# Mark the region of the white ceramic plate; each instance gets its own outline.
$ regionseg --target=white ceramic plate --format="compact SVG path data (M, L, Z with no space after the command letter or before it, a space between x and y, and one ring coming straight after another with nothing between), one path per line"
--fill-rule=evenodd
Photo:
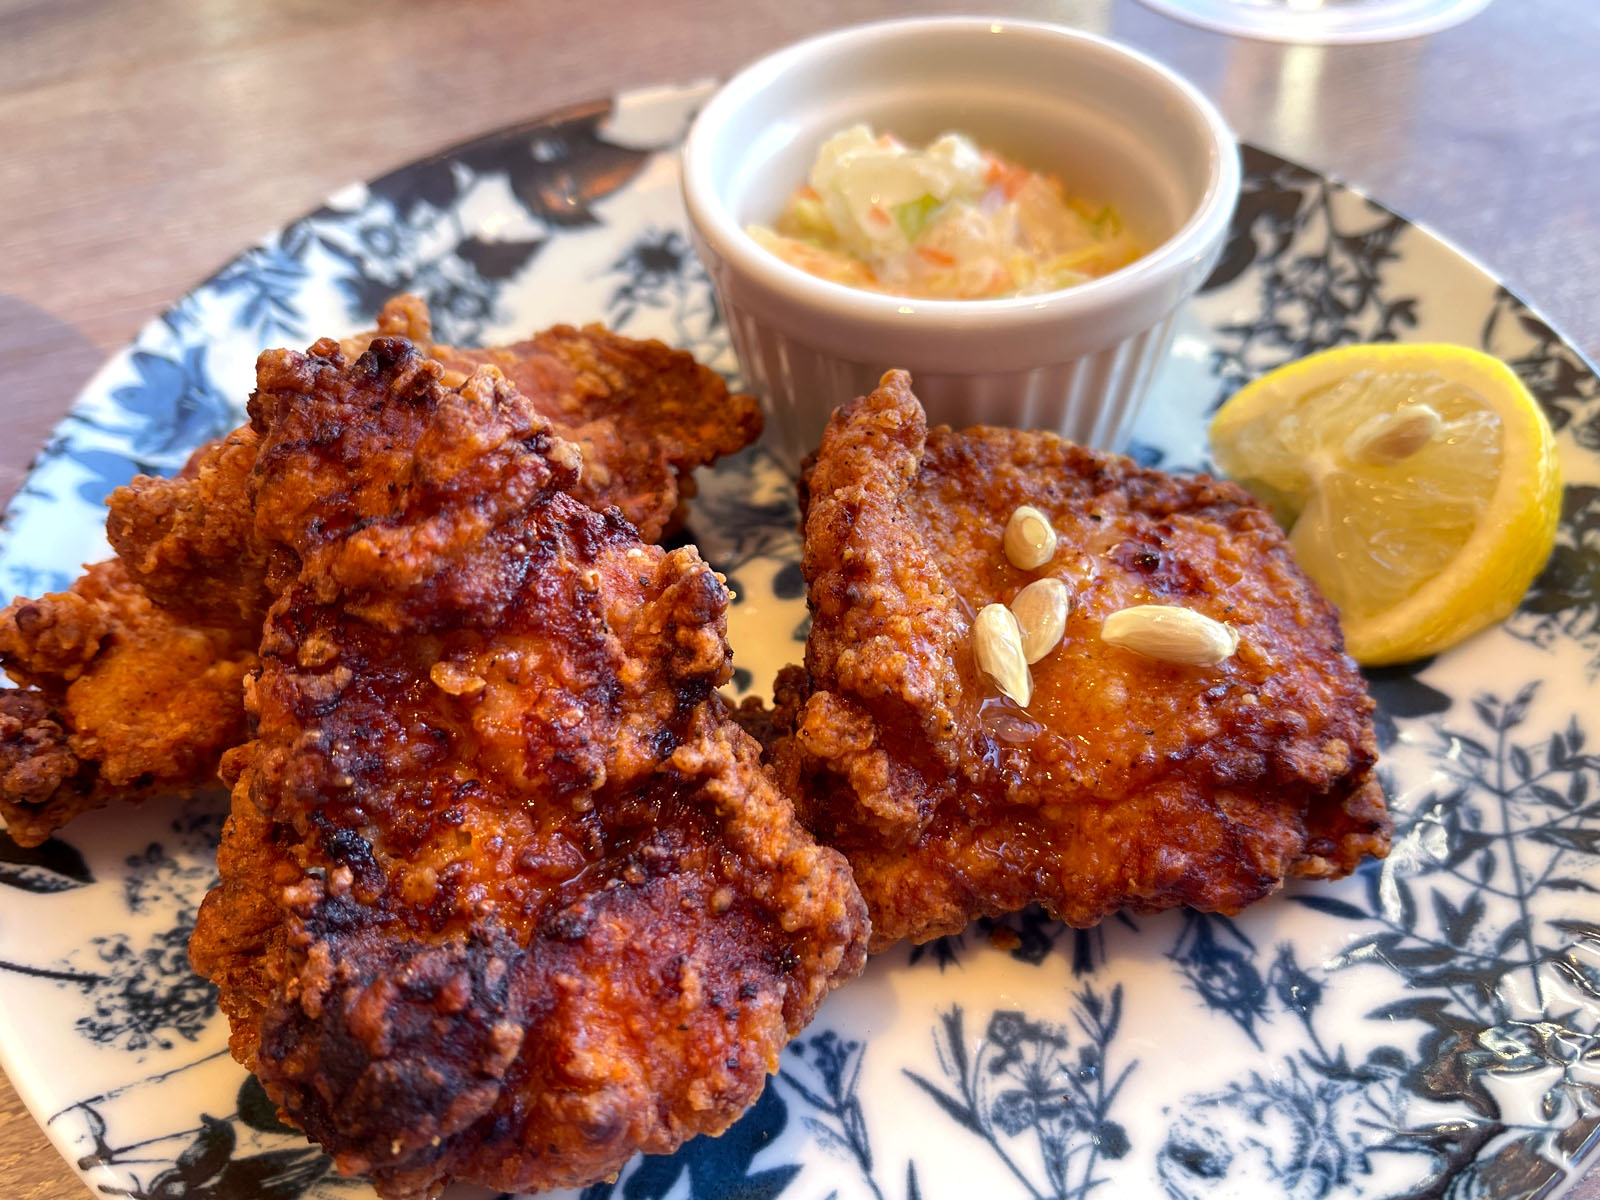
M1553 561L1511 621L1428 663L1373 673L1387 779L1398 826L1394 853L1337 885L1297 885L1234 920L1181 912L1075 932L1032 912L921 948L892 950L828 1002L750 1113L723 1138L697 1140L673 1158L635 1161L588 1200L1048 1197L1536 1197L1556 1192L1600 1131L1600 738L1600 382L1539 317L1450 247L1355 193L1261 151L1247 149L1244 197L1225 259L1187 316L1139 431L1138 455L1176 469L1204 465L1203 421L1218 401L1260 370L1338 342L1392 338L1478 344L1514 363L1558 427L1567 481L1565 518ZM508 340L555 321L601 319L631 335L663 337L732 372L725 332L684 234L673 148L703 89L635 93L505 130L347 191L236 259L148 328L93 379L4 516L0 588L27 595L64 587L81 563L104 554L101 499L138 470L171 472L195 445L240 423L257 350L360 329L390 293L414 289L429 298L443 339L466 343ZM259 1087L228 1057L211 987L189 973L183 952L198 902L213 879L219 805L194 802L92 814L35 852L0 843L0 1058L26 1102L94 1192L115 1196L263 1200L371 1196L275 1118ZM758 450L703 473L688 532L741 596L730 621L740 691L766 689L777 666L800 656L805 621L791 488Z
M1310 44L1391 41L1439 32L1465 21L1486 7L1490 0L1330 0L1326 3L1300 0L1142 0L1148 6L1168 16L1216 31L1269 40Z

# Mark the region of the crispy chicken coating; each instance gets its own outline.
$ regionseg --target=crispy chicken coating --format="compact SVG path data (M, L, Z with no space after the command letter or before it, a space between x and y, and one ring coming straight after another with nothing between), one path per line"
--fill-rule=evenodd
M444 382L460 383L480 364L496 365L563 438L583 450L583 472L570 493L599 512L616 505L647 541L658 541L680 522L683 501L693 494L692 470L751 444L761 431L760 408L751 396L730 393L720 377L688 354L659 343L625 338L598 326L558 326L516 344L486 349L457 348L433 342L429 310L419 297L401 294L385 304L374 329L346 340L342 348L352 360L379 336L402 336L446 368ZM255 433L247 426L197 452L183 472L172 480L141 476L110 496L107 538L148 594L177 613L213 621L233 618L258 626L267 606L296 568L278 547L277 579L255 532L253 498L247 487L255 456Z
M229 624L258 633L270 595L265 554L253 534L254 506L248 483L256 459L257 437L247 425L196 450L180 474L170 478L137 476L130 484L115 490L108 500L107 538L131 577L156 602L174 614L204 621Z
M1335 613L1296 566L1281 531L1241 488L1203 476L1180 478L1073 445L1051 434L986 428L931 430L903 372L888 373L877 391L836 411L804 486L804 569L813 621L804 664L780 678L772 760L817 835L846 851L870 908L874 948L956 932L977 916L1002 914L1038 901L1070 924L1086 927L1123 906L1144 913L1183 904L1231 914L1280 887L1286 876L1337 878L1388 847L1390 826L1376 774L1370 697L1343 643ZM974 665L973 615L1042 576L1063 579L1074 598L1062 643L1031 668L1035 691L1024 709ZM1161 661L1101 641L1100 623L1114 611L1140 604L1180 605L1231 625L1241 636L1237 652L1212 668ZM1001 548L1008 517L1023 504L1045 511L1060 536L1054 557L1035 571L1013 567Z
M23 688L0 690L0 809L11 837L22 846L37 845L74 816L115 798L137 801L153 795L187 793L218 784L214 773L220 753L245 737L241 680L255 665L255 639L232 625L186 625L150 601L116 559L89 568L68 591L16 602L0 612L0 664Z
M693 550L648 546L616 512L597 513L570 497L581 455L498 371L480 369L452 388L443 367L398 338L379 338L353 363L332 342L263 356L250 414L261 441L254 477L257 534L301 564L266 618L261 674L248 693L257 735L224 763L235 792L219 858L221 882L204 903L190 949L195 968L218 982L236 1056L257 1073L271 1097L347 1171L370 1171L385 1198L433 1197L453 1179L509 1190L583 1185L612 1175L634 1151L668 1152L693 1135L723 1130L757 1097L783 1046L833 986L858 971L865 957L865 910L841 855L816 845L759 764L759 747L732 722L715 689L730 677L725 586Z
M414 295L393 298L379 314L376 332L343 343L352 358L376 336L404 336L446 367L445 383L458 383L480 365L493 364L550 420L557 435L581 448L584 467L570 494L599 512L615 504L648 542L656 542L682 524L683 502L694 495L693 469L751 444L762 431L759 404L749 395L730 393L720 376L688 354L657 341L628 339L594 323L580 328L560 324L523 341L486 349L458 348L433 341L431 319L424 301Z
M175 478L139 477L110 496L107 535L121 563L113 569L118 603L93 619L117 624L116 653L67 664L90 678L68 694L63 680L37 670L39 694L0 700L0 814L14 815L13 836L38 841L80 812L123 798L186 790L212 783L220 753L242 737L244 714L239 678L248 670L268 605L299 570L293 550L258 537L252 480L258 435L248 426L199 449ZM760 431L760 413L752 397L730 394L720 377L685 353L656 342L627 339L600 328L560 326L503 349L460 349L433 343L427 308L416 296L399 296L384 307L377 330L346 342L351 358L381 333L405 333L445 366L445 380L458 383L483 362L500 367L563 437L582 447L583 473L570 492L598 512L617 505L651 542L672 528L693 488L692 469L747 445ZM19 602L0 617L0 644L19 647L6 663L26 664L37 639L14 625L15 614L47 612L52 621L66 618L59 597ZM197 628L226 643L227 672L198 668L185 644ZM148 682L136 670L127 648L136 641L155 672ZM117 743L138 748L145 766L129 773ZM84 707L108 701L116 736L107 736L106 717ZM196 670L193 692L181 690L179 670ZM84 594L77 607L87 612L101 603ZM103 684L91 678L104 671L114 673ZM89 585L97 598L107 587Z

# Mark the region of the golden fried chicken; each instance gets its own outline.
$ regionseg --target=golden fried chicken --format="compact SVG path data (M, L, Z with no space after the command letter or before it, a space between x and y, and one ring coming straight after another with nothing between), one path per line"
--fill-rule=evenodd
M865 956L865 911L842 856L813 842L759 764L759 747L732 722L715 689L730 677L725 586L691 547L668 552L645 543L617 513L597 513L570 497L581 455L499 372L479 368L456 387L405 339L379 338L353 363L332 342L263 356L250 414L261 441L253 482L258 536L300 564L266 619L260 675L248 693L257 737L226 758L234 799L219 858L221 882L204 903L190 949L195 968L218 983L235 1050L289 1116L350 1171L369 1171L385 1198L431 1197L458 1178L508 1190L583 1185L612 1175L634 1151L668 1152L695 1134L722 1131L758 1094L784 1043L807 1022L829 988L858 971Z
M129 485L116 489L108 499L107 538L129 574L152 599L174 614L192 619L230 624L257 635L272 592L267 579L266 555L254 535L254 506L248 483L256 460L256 433L247 425L196 450L181 472L170 478L137 475Z
M404 294L389 301L379 315L376 332L345 341L343 348L352 358L377 336L404 336L447 369L444 382L457 383L483 364L496 365L551 423L556 434L581 448L584 467L570 494L598 511L615 504L648 542L658 541L682 523L682 502L694 495L693 469L750 445L762 430L759 404L749 395L730 393L719 375L687 354L657 341L625 338L593 323L580 329L561 324L518 343L486 349L457 348L432 341L431 317L423 300Z
M114 799L140 800L156 794L182 794L217 785L215 770L221 751L243 740L242 679L255 666L255 639L233 625L191 625L174 618L131 583L120 560L91 566L69 591L16 602L0 612L0 664L23 688L0 690L0 810L12 839L24 846L37 845L74 816Z
M1088 926L1121 907L1147 912L1180 905L1231 913L1280 887L1286 876L1337 877L1388 848L1390 825L1374 770L1373 704L1343 645L1335 614L1296 566L1281 531L1240 488L1202 476L1183 479L1072 445L1051 434L994 429L930 430L905 373L890 372L877 391L837 411L804 485L804 570L813 622L803 671L791 668L780 681L772 760L817 835L846 851L870 908L874 948L956 932L975 916L1004 914L1038 901L1071 925ZM973 659L973 614L1045 575L1066 581L1073 601L1062 642L1031 668L1034 690L1026 709L1003 694ZM1190 666L1143 656L1100 639L1101 622L1114 611L1141 604L1181 605L1234 627L1238 651L1213 667ZM1001 548L1008 517L1023 504L1044 511L1060 536L1055 556L1036 571L1013 567Z
M120 661L107 655L70 664L88 678L68 695L63 681L34 693L11 693L0 716L0 813L17 815L12 835L39 840L80 812L120 799L188 789L213 782L219 753L238 741L243 727L243 693L216 673L199 673L193 694L178 691L176 671L194 666L183 645L197 627L226 642L234 684L247 669L268 605L299 568L292 551L260 540L250 482L256 459L256 433L248 426L199 449L176 478L139 477L110 496L107 535L121 562L116 576L121 605L141 604L137 636L144 657L161 665L150 691L130 691L131 667L101 685L93 677ZM419 298L401 295L385 306L376 331L349 340L351 358L381 333L405 332L446 368L446 379L457 383L483 362L500 367L562 436L579 444L584 454L582 477L569 490L598 512L615 505L652 542L671 529L693 488L692 469L749 444L760 431L760 413L752 397L730 394L721 378L688 355L657 342L626 339L594 325L581 330L562 325L509 347L474 351L433 344L427 308ZM145 766L131 773L107 739L95 715L77 709L97 696L143 701L118 707L114 721L121 742L139 746ZM10 618L47 601L21 601L0 618L0 644L32 645ZM128 615L114 607L94 619L127 627ZM129 579L159 608L137 600ZM124 631L114 642L124 648L135 635ZM167 638L174 639L170 661L162 662Z
M693 494L692 470L749 445L761 431L760 408L751 396L730 393L720 377L688 354L656 342L625 338L598 326L558 326L505 348L463 349L432 342L431 318L422 299L406 294L390 300L379 314L377 328L345 340L343 350L353 359L379 336L402 336L445 367L444 381L458 384L479 365L494 364L551 423L555 433L583 450L582 473L570 493L599 512L614 505L652 543L677 527L684 499ZM255 459L255 435L248 426L198 451L184 471L172 480L142 476L111 494L107 531L112 546L147 593L176 612L215 621L236 612L239 620L257 625L278 589L254 530L253 498L246 487ZM282 560L279 570L292 576L293 561Z

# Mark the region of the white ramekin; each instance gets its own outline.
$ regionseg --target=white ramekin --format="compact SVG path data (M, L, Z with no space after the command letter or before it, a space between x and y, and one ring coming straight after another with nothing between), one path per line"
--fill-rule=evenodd
M1167 350L1175 311L1200 287L1220 253L1239 192L1238 146L1217 111L1189 83L1142 55L1092 35L1053 25L1005 19L933 18L883 22L827 33L779 51L741 71L710 99L690 129L683 153L683 188L694 240L717 291L749 387L764 398L772 448L792 467L816 446L833 407L872 388L885 368L906 367L933 421L1048 428L1095 447L1122 450L1153 371ZM1038 296L976 301L916 300L861 291L805 274L762 249L745 231L751 223L770 223L805 176L822 140L857 121L917 142L954 128L1037 169L1055 172L1071 190L1113 202L1153 249L1128 267L1077 287Z

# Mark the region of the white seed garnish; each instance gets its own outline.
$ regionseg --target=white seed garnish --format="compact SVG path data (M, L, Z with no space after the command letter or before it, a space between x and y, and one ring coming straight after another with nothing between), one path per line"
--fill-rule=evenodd
M1215 666L1234 653L1239 645L1239 634L1231 627L1190 609L1178 606L1138 605L1110 614L1102 624L1101 637L1105 642L1159 660L1195 666Z
M1367 419L1352 432L1346 440L1344 448L1347 459L1353 462L1387 466L1400 462L1418 452L1441 431L1444 422L1441 415L1428 404L1408 404L1393 413L1379 414Z
M458 663L442 660L434 663L430 669L430 680L440 689L450 695L460 695L469 694L482 690L486 685L486 681L466 667Z
M1022 649L1021 635L1016 618L1006 606L997 603L985 606L976 616L972 630L974 652L979 668L991 678L1004 694L1024 707L1031 701L1032 679Z
M1029 583L1012 600L1010 608L1020 630L1022 651L1026 662L1030 665L1039 661L1055 649L1062 639L1071 605L1071 594L1065 582L1055 578L1043 578Z
M1050 561L1056 552L1058 537L1047 515L1036 508L1024 505L1016 509L1008 520L1003 537L1003 549L1008 560L1019 569L1028 570L1035 569Z

